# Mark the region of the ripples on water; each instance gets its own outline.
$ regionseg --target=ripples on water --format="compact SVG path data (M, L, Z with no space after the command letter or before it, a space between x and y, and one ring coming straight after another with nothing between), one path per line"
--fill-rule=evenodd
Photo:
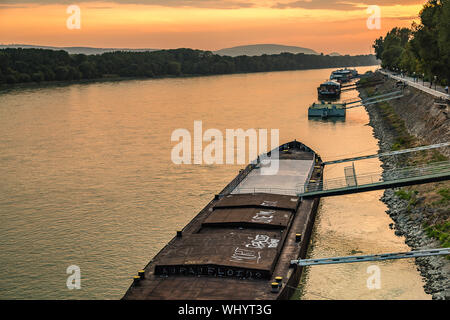
M186 224L235 176L242 165L209 165L175 166L170 159L172 130L185 128L193 132L193 120L203 120L203 129L214 128L220 129L253 128L280 129L280 143L296 139L310 146L326 160L344 155L377 153L377 142L373 137L366 112L362 108L349 110L346 121L307 121L307 106L316 99L316 86L330 75L331 69L174 79L144 80L68 85L16 90L0 94L0 244L0 299L120 299L131 282L131 277L140 269ZM372 192L365 194L324 199L319 213L313 249L310 254L315 257L348 254L353 250L369 253L408 250L402 238L395 237L388 225L391 221L384 212L386 207L378 200L382 192ZM312 267L308 274L303 298L365 298L370 299L427 298L422 289L422 281L411 260L382 262L382 290L368 290L365 285L367 264ZM66 267L78 264L82 275L81 290L67 290L66 285ZM356 165L358 170L381 170L376 160ZM342 175L343 169L336 167L326 171L327 177ZM344 94L343 99L356 96L354 92ZM358 68L363 72L371 68Z

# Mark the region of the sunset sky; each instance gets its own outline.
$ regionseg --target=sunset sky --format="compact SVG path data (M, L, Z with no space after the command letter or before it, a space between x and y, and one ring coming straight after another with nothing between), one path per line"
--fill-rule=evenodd
M213 50L240 45L269 43L307 47L319 52L330 53L336 51L342 54L364 54L372 52L372 41L396 25L409 27L426 0L228 0L113 0L109 1L21 0L0 0L0 44L28 44L58 46L80 46L126 48L174 48L185 47L208 50ZM369 30L365 24L370 14L366 12L368 5L378 5L381 9L381 30ZM65 11L71 3L81 8L81 28L71 30L66 27L66 21L70 15Z

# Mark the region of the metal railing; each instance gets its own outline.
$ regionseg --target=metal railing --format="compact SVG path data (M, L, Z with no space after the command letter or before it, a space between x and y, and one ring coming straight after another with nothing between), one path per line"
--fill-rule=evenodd
M360 187L384 182L405 180L410 179L425 177L432 175L448 175L450 172L450 161L444 161L425 165L400 168L398 169L385 170L384 172L375 172L356 175L354 180L355 184L349 185L348 180L344 177L317 181L315 182L308 182L303 186L299 186L295 188L262 187L254 188L237 188L233 190L233 193L238 194L261 193L267 193L293 195L306 196L310 193L318 191L328 191L340 189Z
M432 256L441 255L450 255L450 248L438 248L436 249L430 249L418 250L407 252L390 253L370 255L348 256L325 258L313 259L309 259L291 260L290 264L296 264L300 266L323 265L349 263L359 262L376 261L411 258Z
M428 88L418 82L414 82L413 80L405 78L400 77L393 74L392 73L381 70L379 72L396 80L400 81L405 82L410 86L425 92L432 95L436 97L449 98L450 98L450 94L446 93L432 89L433 88Z
M224 196L228 195L233 192L237 186L241 183L254 168L256 164L251 163L246 166L246 168L241 171L219 194L219 196Z
M401 95L402 93L402 91L401 90L397 90L395 91L389 92L384 94L380 94L375 96L368 97L363 99L348 99L343 102L347 104L348 105L358 103L370 102L373 100L377 100L383 98L392 96Z
M296 195L299 193L303 193L304 191L304 187L302 186L303 187L293 188L283 188L271 187L249 188L237 188L232 192L235 194L241 194L260 193L268 193L277 194L292 195Z
M445 161L424 165L411 167L407 167L396 169L386 170L383 172L377 172L355 175L357 186L367 185L382 182L394 181L404 179L414 178L436 174L445 173L450 173L450 161ZM349 187L355 187L348 185L347 180L345 178L338 178L308 183L305 192L323 191Z
M373 158L377 158L381 157L392 156L406 153L415 152L432 149L439 148L443 148L450 147L450 142L444 142L446 143L442 143L424 146L417 147L413 148L397 150L395 151L391 151L375 154L355 157L336 160L323 162L322 165L329 165L333 164L353 161L362 160Z

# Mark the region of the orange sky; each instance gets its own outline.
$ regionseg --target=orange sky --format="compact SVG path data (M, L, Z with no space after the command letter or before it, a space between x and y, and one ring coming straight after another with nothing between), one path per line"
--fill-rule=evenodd
M270 43L307 47L326 54L335 51L344 54L364 54L372 51L371 47L373 40L395 26L409 26L426 1L416 0L391 1L387 0L374 0L368 4L378 4L381 9L381 30L369 30L366 25L366 21L369 16L365 0L227 0L145 0L125 1L117 0L105 2L83 0L83 2L43 0L31 1L23 0L13 1L3 0L0 6L0 44L29 44L59 46L82 46L128 48L173 48L186 47L209 50L214 50L238 45ZM65 10L69 4L77 4L81 10L81 30L70 30L65 26L68 15Z

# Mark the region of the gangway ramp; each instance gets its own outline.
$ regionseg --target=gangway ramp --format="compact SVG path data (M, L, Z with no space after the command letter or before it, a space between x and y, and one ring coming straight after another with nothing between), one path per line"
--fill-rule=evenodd
M396 99L403 97L403 92L399 90L383 94L378 95L363 99L348 101L350 102L345 102L346 106L347 106L346 109L349 109L358 107L365 106L382 102L384 102ZM354 104L358 104L356 105L352 105Z
M394 91L378 95L369 97L364 99L357 99L355 100L354 98L344 101L347 105L352 104L353 104L365 101L370 101L378 99L389 96L402 94L402 92L401 90L397 90L395 91Z
M352 263L356 262L379 261L409 258L413 258L431 256L442 255L446 255L450 254L450 248L439 248L437 249L430 249L418 250L407 252L392 253L369 255L349 256L337 257L325 258L313 259L309 259L291 260L291 265L307 266L316 265L327 265L331 264Z
M382 173L378 172L358 175L354 175L355 183L348 183L348 177L318 181L310 181L305 185L304 192L297 194L299 197L306 198L324 197L342 195L392 188L448 180L450 180L450 161L444 161L425 165L396 169L386 170Z

